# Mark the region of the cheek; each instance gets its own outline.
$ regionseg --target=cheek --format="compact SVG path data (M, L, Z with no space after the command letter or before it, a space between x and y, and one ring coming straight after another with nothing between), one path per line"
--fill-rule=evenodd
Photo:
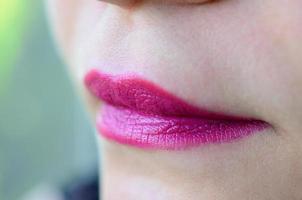
M276 50L281 51L286 58L295 65L301 63L302 59L301 55L302 45L301 46L302 40L302 14L301 10L302 6L302 2L298 0L293 0L290 4L283 0L279 0L280 3L268 6L272 8L265 12L264 16L264 22L267 28L267 32L269 32L271 36L270 39L272 43L276 45Z
M77 7L74 12L75 13L75 17L72 21L74 25L70 31L72 37L69 35L65 36L68 38L65 40L69 42L69 46L66 47L68 52L67 59L71 67L74 67L71 72L79 73L83 69L82 62L86 60L86 56L90 53L90 49L92 49L91 44L95 44L96 39L100 36L97 35L97 28L102 21L106 6L109 4L95 0L90 0L83 2L83 0L78 0Z
M70 68L72 75L76 74L79 67L78 66L85 52L81 51L85 47L88 45L84 45L91 39L91 35L95 32L96 25L100 19L104 9L107 4L106 3L94 0L48 0L47 3L49 17L55 36L57 42L63 54L65 60Z
M302 69L301 65L302 61L302 15L301 11L302 5L302 1L293 0L290 4L283 0L278 0L281 2L271 6L271 10L265 15L264 19L268 34L266 39L270 42L271 46L270 53L266 55L272 59L271 63L276 65L271 65L272 73L275 77L275 84L278 88L277 92L278 92L284 96L284 100L283 105L287 105L286 110L300 123L302 120L302 94L301 96L302 88Z
M52 24L56 38L59 44L63 49L64 53L66 53L66 51L71 45L73 38L74 32L74 28L76 23L77 9L79 6L79 0L63 0L65 1L57 0L48 0L47 3L48 10L50 18L50 21Z

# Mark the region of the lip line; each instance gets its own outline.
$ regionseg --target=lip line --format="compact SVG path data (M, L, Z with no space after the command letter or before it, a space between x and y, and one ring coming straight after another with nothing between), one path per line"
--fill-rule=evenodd
M134 74L126 75L112 75L103 73L96 69L92 69L85 75L84 82L87 88L92 92L95 97L104 102L108 104L113 106L122 107L136 111L145 114L181 117L204 118L206 119L219 120L252 121L262 121L262 120L241 116L227 114L225 113L210 111L204 108L201 108L191 104L169 92L168 92L154 83L143 79ZM174 103L167 106L174 107L178 107L181 105L180 109L173 110L165 109L161 106L158 110L155 106L152 109L144 107L144 104L137 101L137 97L131 99L129 94L125 95L121 89L118 93L118 87L126 88L122 85L127 85L128 89L129 87L133 87L135 92L142 90L140 95L153 95L155 94L159 97L158 100L163 99L168 99L166 100ZM154 105L158 104L158 102L154 102ZM133 94L137 96L139 95Z

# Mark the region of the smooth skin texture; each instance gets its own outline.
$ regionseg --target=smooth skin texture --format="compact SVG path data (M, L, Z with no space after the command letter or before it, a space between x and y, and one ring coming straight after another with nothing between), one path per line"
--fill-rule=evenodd
M188 200L302 200L302 31L302 0L222 0L209 2L203 1L192 2L188 1L159 0L137 1L110 0L106 2L91 0L48 0L47 5L53 30L77 87L83 92L82 80L86 72L93 67L110 74L134 73L158 85L181 98L195 105L211 110L259 119L268 122L273 127L261 133L237 142L218 145L209 145L187 151L145 151L104 141L100 137L100 156L102 160L102 196L104 200ZM81 91L93 116L97 110L90 96Z

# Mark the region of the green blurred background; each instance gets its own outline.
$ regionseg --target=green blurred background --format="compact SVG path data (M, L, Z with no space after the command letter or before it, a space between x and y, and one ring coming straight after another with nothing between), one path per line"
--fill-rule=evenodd
M44 183L55 185L62 185L75 177L89 175L97 169L96 148L93 131L79 100L75 94L63 64L56 52L47 23L43 2L39 0L0 0L0 200L10 200L21 199L22 195L37 185Z

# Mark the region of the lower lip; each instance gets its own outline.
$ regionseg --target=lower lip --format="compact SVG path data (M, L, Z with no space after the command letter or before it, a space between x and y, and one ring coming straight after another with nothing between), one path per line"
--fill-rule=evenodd
M159 115L145 114L124 108L112 106L108 104L105 104L100 111L97 117L97 127L99 132L106 138L122 144L136 147L144 149L178 150L183 150L207 144L212 144L227 143L235 141L246 136L249 136L265 129L269 126L260 121L252 120L222 120L184 117L172 116L163 116Z

